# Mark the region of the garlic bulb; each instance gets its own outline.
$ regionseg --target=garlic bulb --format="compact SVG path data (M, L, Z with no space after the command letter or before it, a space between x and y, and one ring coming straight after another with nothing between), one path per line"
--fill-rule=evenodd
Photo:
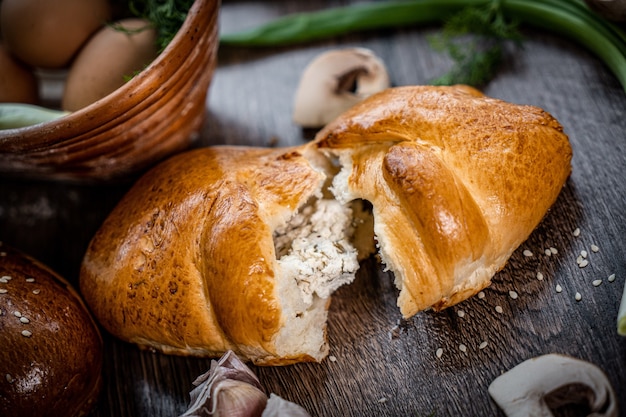
M298 405L285 400L275 394L271 394L269 400L256 376L232 351L228 351L219 361L212 361L209 371L199 376L192 384L196 386L190 393L191 403L188 410L179 417L310 417L306 410Z
M267 403L267 397L263 390L257 377L252 372L233 352L229 351L218 361L212 361L210 370L206 373L199 376L193 383L196 387L190 392L191 404L189 408L181 417L260 417Z

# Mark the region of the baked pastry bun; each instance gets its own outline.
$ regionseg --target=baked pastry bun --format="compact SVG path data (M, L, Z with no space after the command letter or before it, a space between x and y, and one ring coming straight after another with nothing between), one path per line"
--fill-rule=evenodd
M441 309L464 300L488 285L491 279L538 224L556 198L570 171L571 149L560 125L543 110L487 98L475 89L460 87L396 87L368 98L324 128L312 142L293 148L209 147L173 156L143 176L118 204L91 241L82 263L80 284L83 295L102 325L115 336L146 348L179 355L218 356L229 350L262 366L322 360L328 353L325 331L328 305L332 291L354 279L361 257L370 255L378 245L382 260L395 275L399 292L398 305L406 318L425 308Z
M91 241L82 263L80 284L83 295L102 325L114 335L143 347L178 355L219 356L229 350L258 364L272 365L321 360L329 352L326 340L326 317L330 293L340 286L353 280L359 265L357 251L351 242L354 226L350 208L324 196L325 173L322 160L318 166L301 153L302 149L269 149L238 147L214 147L190 151L171 158L144 175L121 200Z
M95 405L101 388L101 372L103 357L102 341L98 328L78 294L67 281L36 260L0 242L0 328L2 351L0 358L0 415L7 417L45 416L63 416L74 417L87 415Z
M341 170L334 178L332 188L336 198L343 202L358 199L368 200L373 206L374 229L381 257L387 268L394 272L396 286L400 289L398 305L405 318L427 308L440 310L464 300L488 286L495 273L504 267L514 250L529 237L556 199L571 171L572 150L560 124L550 115L537 107L518 105L487 97L477 90L466 86L439 87L412 86L389 89L373 96L350 109L319 132L313 145L330 157L338 159Z

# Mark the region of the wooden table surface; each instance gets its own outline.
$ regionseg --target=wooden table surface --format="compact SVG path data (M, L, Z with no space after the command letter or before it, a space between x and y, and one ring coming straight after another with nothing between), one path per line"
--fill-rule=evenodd
M424 312L404 321L395 305L396 294L391 273L383 272L373 259L364 262L355 282L335 293L329 314L328 333L333 361L272 368L251 367L268 391L300 404L314 416L478 416L503 415L489 396L486 388L496 376L529 358L548 353L564 353L599 365L607 374L626 414L626 339L616 334L616 316L626 276L626 95L616 79L602 63L582 47L554 34L526 28L524 45L484 90L489 95L516 103L538 105L554 115L565 128L574 149L573 172L556 203L530 238L514 253L505 269L496 275L484 298L476 297L440 313ZM301 72L314 55L336 47L361 46L372 49L386 62L393 85L425 84L449 68L448 58L430 49L427 37L437 32L438 27L420 27L355 34L299 46L270 49L222 49L207 101L206 120L196 146L220 144L284 146L302 143L307 137L291 120L292 101ZM0 239L38 258L76 284L80 260L93 233L130 184L126 183L90 185L8 179L0 179ZM142 351L105 333L104 386L95 416L176 416L186 409L193 380L209 368L210 360L169 356ZM252 1L224 0L221 12L221 31L228 32L253 27L283 14L344 4L348 1L298 0ZM589 266L581 269L575 261L583 249L589 252ZM548 256L543 252L552 246L559 252ZM516 300L508 295L512 289L520 295ZM527 257L521 252L531 250L535 256ZM602 285L592 286L595 279L602 279ZM535 277L539 271L545 278L541 281Z

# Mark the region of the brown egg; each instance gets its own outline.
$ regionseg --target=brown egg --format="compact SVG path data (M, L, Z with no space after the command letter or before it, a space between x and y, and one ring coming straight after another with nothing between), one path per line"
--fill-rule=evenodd
M31 69L19 61L7 51L5 47L0 42L0 102L8 103L9 102L34 104L38 104L38 81Z
M124 84L127 79L143 69L155 59L158 54L156 42L156 32L147 21L139 19L124 19L111 26L105 27L95 34L81 50L71 67L67 77L62 104L64 110L75 111L88 105L106 96ZM125 30L118 30L118 26Z
M110 8L108 0L3 0L0 3L0 26L6 47L21 60L34 67L53 68L59 68L67 66L72 58L89 37L110 19Z

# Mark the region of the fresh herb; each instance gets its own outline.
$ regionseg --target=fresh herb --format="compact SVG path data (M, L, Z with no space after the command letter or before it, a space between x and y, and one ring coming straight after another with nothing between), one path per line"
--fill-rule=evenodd
M465 84L475 86L481 86L489 82L495 75L502 62L507 41L513 41L517 46L521 46L522 36L517 27L517 23L506 19L501 8L502 0L495 0L485 6L472 6L463 9L446 21L440 34L430 38L430 45L438 51L447 52L454 62L453 68L447 73L435 79L430 83L437 85Z
M444 24L452 16L468 7L479 7L491 4L493 0L389 0L391 1L364 3L312 12L289 15L249 31L221 35L221 45L254 47L286 45L314 41L360 31L438 23ZM502 0L500 4L502 16L508 19L516 18L521 24L537 27L570 38L589 50L605 63L618 79L626 92L626 33L618 26L605 20L589 9L583 0ZM493 56L485 59L492 60Z
M129 0L128 6L131 13L138 17L146 19L153 24L157 31L157 44L160 53L170 43L184 22L188 12L194 1L195 0Z
M621 336L626 336L626 285L624 285L624 291L622 294L622 299L619 305L619 309L617 312L617 333Z

